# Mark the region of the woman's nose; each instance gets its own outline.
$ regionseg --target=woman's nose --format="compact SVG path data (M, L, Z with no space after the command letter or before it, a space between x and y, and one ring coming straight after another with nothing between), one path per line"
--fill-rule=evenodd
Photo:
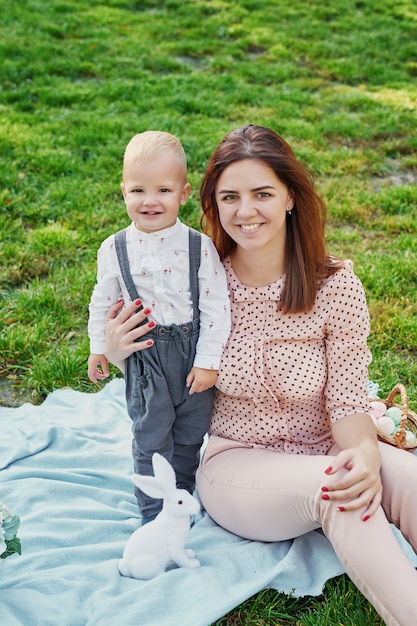
M238 213L241 217L244 216L252 216L257 213L256 204L254 199L250 197L242 197L238 207Z

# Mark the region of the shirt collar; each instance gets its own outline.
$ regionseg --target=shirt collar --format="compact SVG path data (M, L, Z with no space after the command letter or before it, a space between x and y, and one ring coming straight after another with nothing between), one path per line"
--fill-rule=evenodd
M178 217L175 224L168 228L163 229L158 231L147 233L140 230L136 228L133 222L131 224L131 230L135 233L135 237L142 240L161 240L178 236L179 232L181 228L181 222Z

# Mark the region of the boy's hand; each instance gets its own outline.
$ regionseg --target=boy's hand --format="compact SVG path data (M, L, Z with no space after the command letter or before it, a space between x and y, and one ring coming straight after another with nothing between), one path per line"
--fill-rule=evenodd
M189 394L200 393L211 387L215 384L218 374L217 370L211 370L193 367L187 377L186 382L187 387L190 387Z
M107 358L102 354L90 354L88 361L88 375L90 380L95 383L106 378L110 375L109 369L108 362Z

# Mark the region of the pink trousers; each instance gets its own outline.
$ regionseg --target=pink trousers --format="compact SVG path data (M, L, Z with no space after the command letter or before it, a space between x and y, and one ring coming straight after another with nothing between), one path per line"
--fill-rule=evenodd
M197 475L198 493L207 512L220 526L244 538L270 542L290 539L321 527L332 545L344 569L356 586L370 602L388 626L417 626L417 573L402 550L388 522L400 529L417 553L417 456L380 442L382 461L383 502L377 513L365 522L361 519L363 511L337 512L337 504L322 500L322 486L330 481L324 473L337 449L333 448L328 456L309 456L279 453L270 450L253 448L217 437L211 437Z

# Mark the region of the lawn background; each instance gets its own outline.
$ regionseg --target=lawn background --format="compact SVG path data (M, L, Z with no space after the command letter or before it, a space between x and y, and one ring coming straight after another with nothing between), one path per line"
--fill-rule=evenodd
M66 386L87 392L99 389L86 378L88 347L86 328L89 298L94 284L96 251L104 237L128 224L120 191L122 150L133 134L151 128L175 133L185 146L193 191L181 217L193 227L199 224L198 186L208 157L222 136L233 128L249 122L272 126L292 145L298 157L312 169L329 206L328 237L330 251L351 259L365 287L372 319L370 376L386 394L398 380L408 388L411 407L417 409L417 190L417 7L413 0L333 0L329 2L298 0L181 0L88 0L0 0L0 348L0 403L15 405L27 400L39 404L51 390ZM327 585L325 597L297 601L268 590L243 605L217 624L295 624L362 626L383 623L343 576Z

